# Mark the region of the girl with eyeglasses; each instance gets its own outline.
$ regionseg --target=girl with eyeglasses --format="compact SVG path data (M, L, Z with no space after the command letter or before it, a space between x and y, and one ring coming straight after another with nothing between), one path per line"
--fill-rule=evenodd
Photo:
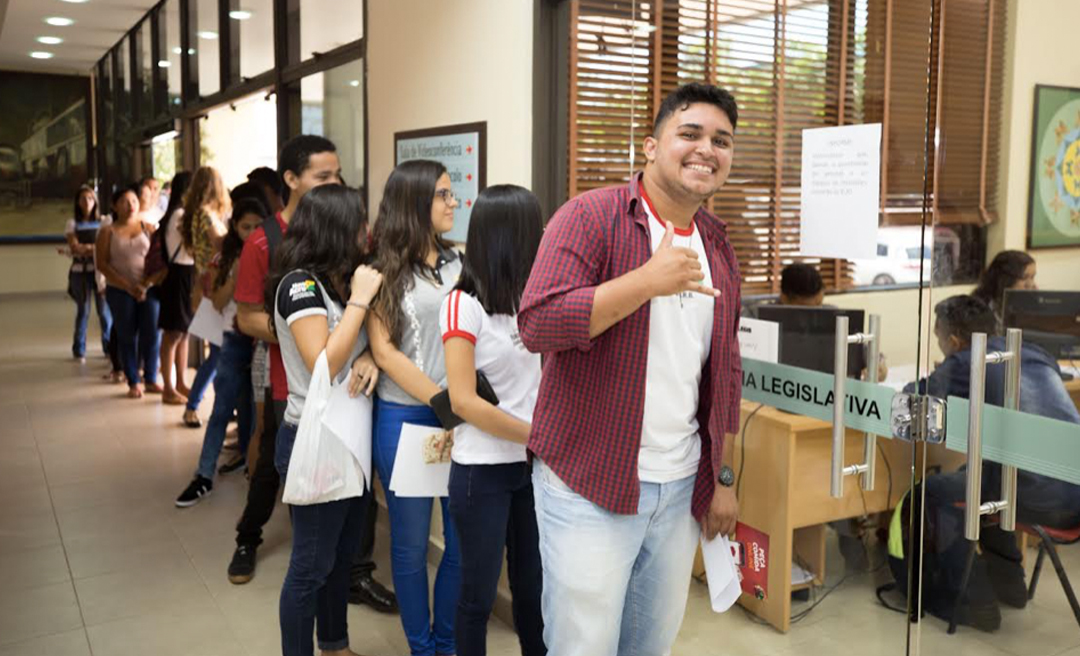
M373 459L386 493L391 529L391 566L404 630L413 656L455 655L454 618L460 584L458 540L449 517L447 498L440 498L446 547L435 580L433 608L429 610L427 550L433 504L433 498L400 497L388 489L403 423L439 428L440 424L429 402L447 384L438 312L461 272L461 257L443 236L453 228L456 201L446 169L441 163L419 159L398 165L387 180L374 231L375 267L383 276L383 284L367 323L373 355L383 374L379 380L375 405Z

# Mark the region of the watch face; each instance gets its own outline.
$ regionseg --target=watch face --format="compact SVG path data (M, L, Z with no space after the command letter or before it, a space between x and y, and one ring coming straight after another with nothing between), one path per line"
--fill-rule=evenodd
M734 482L734 475L733 470L729 467L725 466L720 469L718 480L723 486L731 486Z

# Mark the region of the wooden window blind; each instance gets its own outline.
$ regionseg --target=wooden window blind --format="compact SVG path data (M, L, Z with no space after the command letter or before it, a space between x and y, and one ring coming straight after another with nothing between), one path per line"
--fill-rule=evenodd
M994 219L999 142L1005 0L927 0L571 0L569 195L625 181L643 163L639 147L665 94L690 81L707 81L732 90L740 105L735 161L728 183L711 201L711 208L728 223L730 237L739 256L745 294L776 293L782 266L801 260L817 264L831 289L851 286L850 263L803 257L798 251L802 129L877 122L883 123L882 226L921 222L924 193L938 222L986 223Z

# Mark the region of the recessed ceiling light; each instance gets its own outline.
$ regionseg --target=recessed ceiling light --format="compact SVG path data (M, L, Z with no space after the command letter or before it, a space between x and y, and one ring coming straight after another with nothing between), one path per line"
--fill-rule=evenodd
M349 82L350 86L355 87L359 87L360 85L360 81L358 80L353 80Z
M50 59L54 57L54 53L43 51L33 51L28 54L35 59Z
M229 17L236 20L241 20L239 21L250 19L252 16L252 12L245 10L234 10L229 12Z
M50 36L40 36L36 39L40 44L51 45L58 45L62 43L63 39L58 37Z
M82 4L88 2L88 0L63 0L61 1L66 2L72 4Z
M198 37L207 40L216 40L218 37L218 33L211 31L201 31L197 33Z
M188 51L188 55L192 55L196 54L196 50L193 48L189 48Z
M46 18L44 22L52 26L63 27L74 25L75 20L65 17L52 16Z
M162 60L158 61L157 66L161 68L168 68L171 66L171 62L170 62L166 60Z
M173 49L172 47L172 52L175 54L182 54L182 48L178 47L174 47Z

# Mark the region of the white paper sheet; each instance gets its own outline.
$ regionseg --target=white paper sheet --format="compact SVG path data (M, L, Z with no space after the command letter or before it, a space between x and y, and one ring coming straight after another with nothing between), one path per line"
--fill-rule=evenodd
M740 318L738 336L741 356L772 363L778 363L779 339L779 323L749 318Z
M213 302L209 298L203 297L188 329L189 333L220 347L223 342L223 335L225 328L225 317L213 307Z
M725 612L735 603L741 594L741 585L740 574L731 549L731 545L726 536L720 535L710 541L702 535L701 544L712 609L718 613Z
M800 251L802 255L854 259L876 258L880 203L880 168L881 124L856 125L803 130L801 186L801 234Z
M389 487L398 497L448 497L448 487L450 463L426 464L423 457L423 444L425 439L433 433L441 431L439 427L422 426L405 423L402 427Z
M323 412L322 420L323 426L337 437L355 457L361 468L364 476L363 483L365 489L370 489L372 482L372 399L362 394L356 398L349 397L347 383L342 383L335 386Z

